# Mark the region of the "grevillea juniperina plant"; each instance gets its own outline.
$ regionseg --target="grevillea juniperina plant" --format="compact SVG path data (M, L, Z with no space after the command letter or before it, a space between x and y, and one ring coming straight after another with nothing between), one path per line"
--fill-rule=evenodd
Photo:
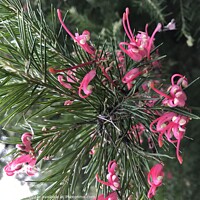
M156 37L162 31L175 29L174 21L165 27L159 22L152 34L149 33L147 24L144 31L133 32L129 20L129 8L126 9L122 17L122 26L126 40L105 42L101 39L97 40L92 38L92 33L85 29L81 34L72 32L68 27L67 18L63 18L61 9L57 10L57 20L61 31L54 31L42 20L38 21L38 17L28 4L27 10L19 10L15 3L8 1L5 10L14 12L19 14L13 19L9 19L2 26L3 34L9 33L10 37L2 42L3 46L0 50L9 64L2 65L1 72L9 74L9 78L5 79L2 87L7 88L2 92L6 97L15 98L1 105L6 107L4 115L6 122L21 116L17 124L23 124L23 133L20 140L11 143L16 145L15 158L4 167L5 173L10 176L23 172L32 177L34 182L48 185L47 189L38 195L45 198L50 195L61 198L65 195L72 196L80 192L85 195L92 194L94 200L141 199L146 199L154 197L159 189L165 181L165 160L170 158L183 164L184 152L180 153L181 143L186 133L187 124L192 118L199 119L199 117L193 114L188 104L186 90L189 86L187 78L183 75L178 73L172 75L171 80L162 74L162 59L166 56L160 56ZM14 23L15 35L8 26ZM60 40L61 32L66 36L67 40ZM167 151L169 148L176 149L176 153ZM15 84L15 90L9 89L12 84ZM66 47L66 43L71 45L70 50ZM18 20L23 28L17 26ZM9 139L5 139L4 143L9 143ZM14 50L11 44L16 45ZM39 22L44 24L40 27ZM25 62L25 66L21 64Z

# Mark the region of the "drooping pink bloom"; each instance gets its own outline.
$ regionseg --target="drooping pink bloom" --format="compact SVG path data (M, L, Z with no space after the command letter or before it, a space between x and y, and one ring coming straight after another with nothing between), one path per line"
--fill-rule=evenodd
M88 30L84 30L82 34L80 35L77 33L75 33L75 36L71 33L64 23L62 19L62 15L60 10L58 8L57 10L57 14L60 22L62 26L75 42L77 42L77 44L83 48L86 52L93 55L95 54L95 50L94 47L89 44L88 45L88 41L90 40L90 32Z
M120 42L119 46L123 52L127 54L130 58L137 62L142 60L145 56L146 57L149 59L150 59L150 53L152 49L154 46L153 41L154 43L154 37L157 31L158 32L161 28L161 24L159 23L153 33L151 37L149 37L148 32L148 23L145 28L145 32L140 31L135 37L130 27L129 19L128 14L129 16L129 8L126 8L125 14L124 12L123 15L123 21L122 19L124 29L130 41L130 43L124 42ZM127 49L124 47L127 46Z
M99 197L92 199L95 200L118 200L118 196L116 192L111 192L113 193L108 194L108 196L104 197L104 195L102 194L98 196Z
M120 185L119 179L115 172L115 168L117 167L117 164L115 160L111 161L110 161L108 165L108 172L107 176L108 182L103 181L99 179L98 174L96 174L96 180L101 183L107 186L111 187L111 189L115 191L115 190L119 190L121 186Z
M163 165L159 163L153 166L148 174L148 182L151 187L150 188L148 192L148 198L153 198L151 197L155 196L157 188L158 187L162 185L162 181L164 176Z
M79 87L79 91L78 92L80 97L83 98L87 98L92 92L92 86L89 85L89 84L91 81L96 75L96 70L94 69L92 70L86 74L81 83ZM85 94L85 96L84 96L81 94L82 90Z
M32 135L31 133L27 132L23 134L21 138L23 144L17 144L16 147L17 148L22 151L26 152L30 152L32 149L31 143Z
M31 176L35 175L35 174L37 171L35 167L36 162L36 158L35 157L30 155L31 154L26 154L28 155L22 155L19 157L15 159L9 163L4 167L4 170L8 176L12 176L17 172L23 170L21 169L25 169L25 171L27 174L27 175Z
M132 69L128 72L126 74L122 79L122 82L127 84L128 90L130 90L133 86L133 81L139 76L145 72L139 70L138 68L134 68Z
M150 85L151 88L157 93L165 98L162 103L170 107L177 107L175 106L184 107L185 105L185 103L187 99L187 97L181 86L182 86L186 87L188 83L187 84L187 79L181 75L177 74L174 74L171 79L171 83L172 85L168 88L169 94L165 94L165 93L159 90L154 87L154 83L152 82ZM180 77L176 85L174 82L174 78L178 76Z
M177 144L176 147L176 152L177 158L180 164L182 164L183 160L179 153L180 145L180 143L185 133L186 129L185 127L189 120L189 118L185 116L183 116L173 112L168 112L166 113L165 113L160 117L154 120L150 125L150 129L152 132L159 133L158 141L160 148L163 144L163 138L164 134L165 136L170 143ZM153 127L154 125L155 129Z

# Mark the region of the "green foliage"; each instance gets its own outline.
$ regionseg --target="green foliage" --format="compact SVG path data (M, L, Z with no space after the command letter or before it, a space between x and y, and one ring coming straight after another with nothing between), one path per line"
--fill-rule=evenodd
M141 13L145 11L146 13L150 15L152 19L158 22L166 23L166 16L170 14L165 12L167 5L165 4L167 4L165 0L157 1L159 0L145 0L143 1L133 1L133 5L138 8Z

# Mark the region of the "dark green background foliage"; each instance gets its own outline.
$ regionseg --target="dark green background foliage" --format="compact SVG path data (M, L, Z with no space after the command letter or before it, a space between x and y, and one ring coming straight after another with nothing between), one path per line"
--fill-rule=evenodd
M198 115L200 114L199 106L200 100L200 81L198 78L200 74L200 17L199 13L200 7L200 0L122 0L67 0L42 0L41 3L45 18L50 25L52 23L50 11L54 8L60 8L64 12L68 13L65 22L72 32L76 32L77 28L81 33L85 28L91 32L93 40L98 40L99 35L102 35L105 39L113 36L119 38L124 38L124 32L120 21L123 13L126 7L130 7L130 18L131 26L136 32L140 30L143 31L146 23L149 24L150 33L154 29L157 23L160 22L166 25L173 18L175 18L177 29L173 31L160 32L156 36L156 44L163 43L160 49L160 54L168 56L162 61L163 69L166 74L180 73L184 75L188 78L189 82L193 80L197 79L195 83L186 92L188 96L188 104L193 108L193 112ZM170 171L174 175L172 179L167 181L160 193L164 194L164 199L175 200L198 200L200 195L200 172L199 168L200 162L200 158L199 154L200 150L199 122L194 120L188 124L186 135L188 138L184 139L181 146L184 161L182 166L172 160L166 160L167 164L166 171ZM39 2L36 0L32 0L31 4L36 7ZM59 31L60 24L55 28ZM159 194L157 199L163 199L163 195L159 198ZM64 35L60 37L61 42ZM25 1L22 2L26 5Z

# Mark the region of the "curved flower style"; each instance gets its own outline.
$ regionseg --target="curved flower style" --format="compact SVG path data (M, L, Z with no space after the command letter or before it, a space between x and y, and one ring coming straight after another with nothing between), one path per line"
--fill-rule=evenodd
M23 134L21 138L23 144L17 144L16 147L17 148L22 151L26 152L30 152L32 149L31 143L32 135L31 133L27 132Z
M185 127L187 123L189 120L189 118L185 116L179 115L173 112L167 112L160 117L154 120L150 125L150 129L151 131L156 133L160 133L158 139L158 141L160 148L163 144L163 135L165 135L167 139L170 143L177 143L176 150L177 159L181 165L183 161L181 156L179 154L180 143L185 133ZM153 127L156 123L156 129L153 129ZM174 139L176 140L172 140L172 137L176 138Z
M162 184L163 176L164 178L163 165L159 163L153 166L148 174L148 182L151 187L150 188L148 192L148 198L153 198L151 197L155 196L157 187L161 186Z
M186 88L188 85L188 81L186 77L180 74L174 74L171 78L171 82L172 86L176 85L181 86L184 88ZM175 85L174 78L176 77L180 77L177 82Z
M153 44L155 34L160 30L162 25L159 23L153 33L151 37L148 36L148 30L147 32L148 27L148 23L145 28L145 32L139 31L139 33L135 36L134 36L130 27L129 18L128 19L129 12L129 8L126 8L125 13L123 13L123 21L122 19L124 29L127 35L130 40L130 43L125 42L121 42L119 45L119 46L123 52L127 54L130 58L137 62L142 60L145 56L146 57L149 59L150 59L150 53L154 45ZM126 50L124 46L128 46Z
M25 168L25 170L27 174L27 175L31 176L35 175L36 171L37 172L35 168L36 160L36 158L31 156L31 155L27 154L29 155L22 155L19 157L15 159L8 164L4 167L4 170L8 176L12 176L17 172L24 168Z
M108 182L105 182L99 179L98 174L96 174L96 180L101 183L103 184L111 187L111 189L115 191L115 190L119 190L121 186L120 185L119 179L117 175L115 173L115 169L117 166L117 164L115 160L111 161L110 161L108 165L108 172L107 176Z
M107 195L109 196L105 197L104 196L103 194L102 194L98 196L99 197L92 199L95 200L118 200L118 196L116 192L113 192Z
M96 75L96 70L94 69L92 70L86 74L81 83L79 87L79 92L78 92L80 97L83 98L87 98L92 92L92 86L88 85L91 81ZM82 89L83 91L86 95L84 97L81 93Z
M94 53L95 55L95 50L93 46L89 45L88 42L90 39L90 32L86 30L85 29L81 35L80 35L77 33L75 33L75 36L71 33L64 23L62 19L62 15L60 10L58 8L57 10L57 14L60 22L63 27L66 31L77 44L83 48L86 52L93 55Z
M71 89L72 88L71 84L64 82L64 76L62 75L58 75L57 80L58 78L59 83L64 87L68 89Z
M152 82L151 81L150 87L157 93L165 98L162 103L170 107L177 107L175 106L184 107L185 105L185 103L187 99L187 97L181 86L182 85L184 86L182 87L187 87L188 83L187 84L187 79L181 75L177 74L176 74L172 76L171 81L172 85L170 86L168 90L169 90L169 95L164 93L163 92L159 90L154 87L154 83ZM176 85L174 82L174 78L178 76L182 76L181 77L178 81Z

